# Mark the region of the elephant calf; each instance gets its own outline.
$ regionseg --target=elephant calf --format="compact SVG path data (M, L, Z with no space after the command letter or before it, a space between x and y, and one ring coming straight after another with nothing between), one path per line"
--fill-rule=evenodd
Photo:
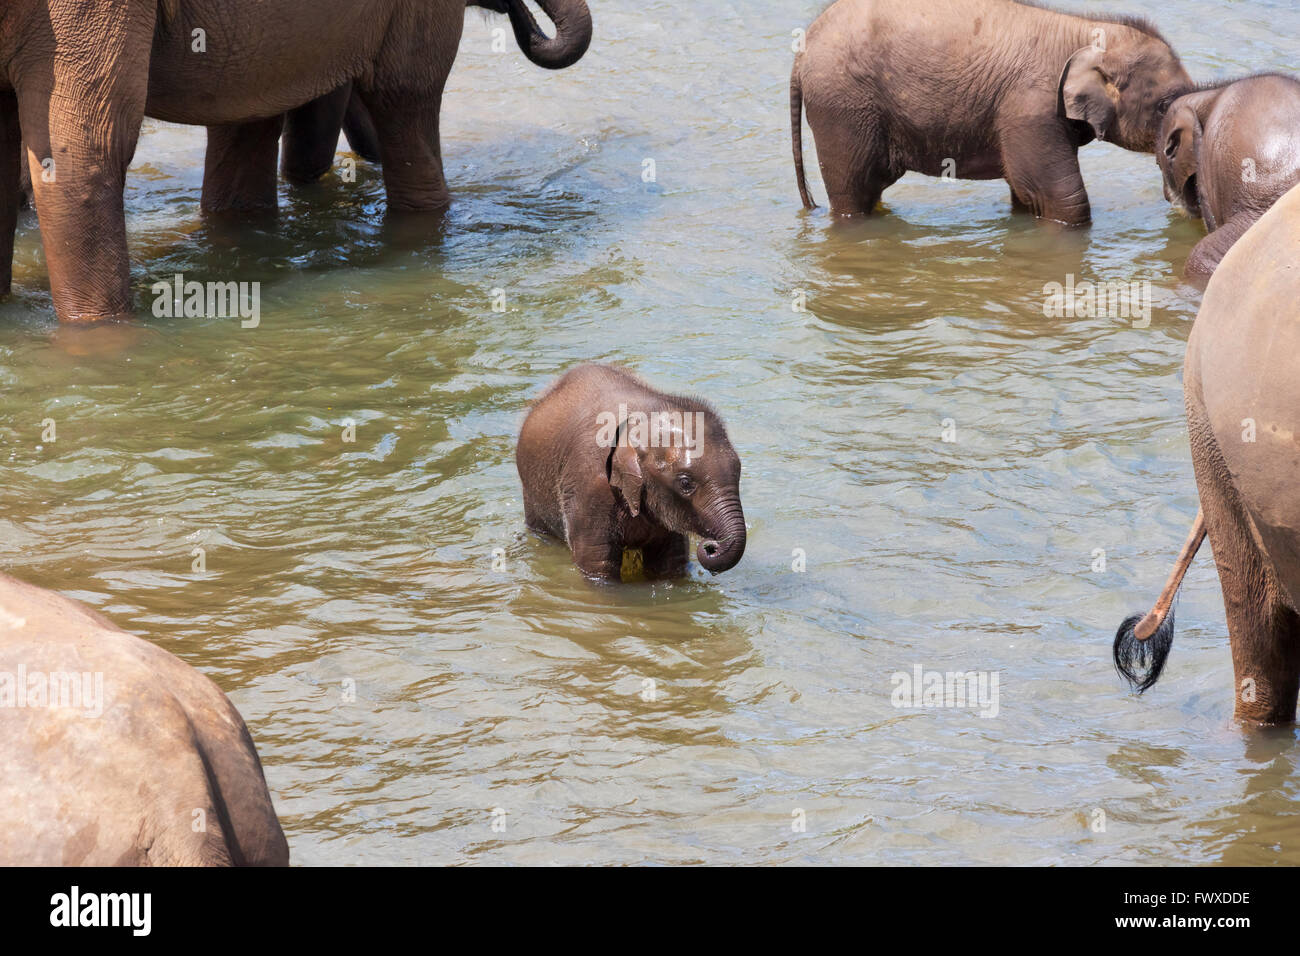
M1144 617L1127 618L1116 634L1113 651L1117 668L1139 692L1151 686L1160 675L1173 639L1173 598L1198 547L1208 532L1223 594L1236 681L1235 715L1239 720L1270 724L1294 721L1300 684L1300 442L1300 316L1295 305L1300 299L1300 189L1297 185L1282 198L1229 250L1211 279L1189 339L1184 370L1185 405L1201 509L1182 554L1155 608Z
M1281 196L1300 180L1300 82L1283 75L1265 74L1203 89L1178 98L1168 110L1161 127L1157 160L1163 175L1165 196L1172 203L1204 221L1210 234L1194 247L1183 272L1189 277L1211 275L1227 251Z
M871 214L884 191L908 171L967 179L1006 179L1014 205L1040 217L1077 225L1090 221L1090 206L1077 160L1077 148L1096 138L1136 151L1151 152L1163 108L1193 86L1175 54L1151 25L1141 19L1075 16L1011 0L839 0L822 13L807 31L806 49L796 56L790 83L793 153L799 190L805 207L814 208L803 171L801 114L804 103L834 215Z
M746 543L746 526L739 493L741 464L718 414L704 401L658 392L625 370L607 365L585 364L568 371L535 402L521 429L516 456L528 528L566 541L578 568L591 578L618 581L628 553L639 552L647 578L681 576L688 563L688 534L702 537L695 556L713 574L731 569L742 557Z
M0 575L0 865L288 865L288 847L266 787L257 752L238 711L212 681L168 652L122 631L88 608L49 591Z

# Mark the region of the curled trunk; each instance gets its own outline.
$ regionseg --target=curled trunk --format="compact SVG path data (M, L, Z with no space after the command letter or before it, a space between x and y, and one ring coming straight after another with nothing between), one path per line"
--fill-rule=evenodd
M592 30L591 16L584 0L537 0L538 5L555 26L555 38L548 37L540 28L523 0L505 0L509 17L519 46L527 58L534 63L547 69L562 69L578 61L586 51L590 42Z
M743 555L746 545L746 526L742 508L738 497L723 502L705 517L703 537L697 548L696 556L702 567L714 574L721 573L735 566Z

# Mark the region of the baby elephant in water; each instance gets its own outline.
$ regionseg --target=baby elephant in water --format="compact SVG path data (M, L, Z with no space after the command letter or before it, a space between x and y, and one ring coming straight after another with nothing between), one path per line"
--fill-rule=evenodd
M833 214L871 215L884 190L909 171L950 178L1007 180L1014 205L1046 219L1081 225L1090 221L1090 207L1077 159L1077 148L1095 138L1135 151L1151 152L1162 109L1193 85L1175 54L1151 25L1139 19L1072 15L1012 0L837 0L808 29L805 50L796 56L790 83L793 150L798 186L806 208L814 206L804 176L800 123L801 104L805 104Z
M620 581L625 561L639 551L645 576L656 579L684 574L689 554L689 533L702 538L695 555L702 566L713 573L729 570L741 559L746 545L746 526L739 493L740 461L715 410L702 400L658 392L624 369L587 363L567 372L536 401L521 428L516 455L528 528L563 539L569 545L576 566L591 578Z
M88 608L52 592L0 575L0 866L220 865L288 865L288 846L275 813L255 747L237 710L211 680L161 648L123 632Z
M1231 246L1291 187L1300 181L1300 82L1287 76L1266 74L1221 84L1182 96L1172 104L1162 123L1157 158L1163 176L1166 199L1192 215L1203 219L1210 234L1195 246L1184 268L1187 276L1209 276Z

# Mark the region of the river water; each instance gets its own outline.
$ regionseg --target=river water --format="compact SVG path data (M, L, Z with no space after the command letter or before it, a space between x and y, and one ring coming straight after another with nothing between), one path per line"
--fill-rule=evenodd
M1141 700L1128 694L1110 667L1110 641L1119 619L1155 600L1197 508L1181 401L1181 360L1200 294L1176 278L1202 228L1167 208L1154 159L1094 143L1081 154L1096 224L1070 234L1009 213L1006 185L908 177L886 194L887 216L846 228L800 208L790 161L787 92L792 31L811 22L823 2L724 1L700 10L660 1L594 0L595 42L579 66L553 75L490 47L498 20L471 11L443 110L444 151L455 204L438 235L387 226L377 169L283 194L280 225L217 230L198 216L203 131L148 122L129 181L127 205L141 326L125 345L56 330L34 220L20 229L14 296L0 306L0 568L84 601L213 676L248 720L297 864L796 862L913 864L1300 863L1295 732L1245 731L1231 724L1232 678L1222 604L1208 548L1192 567L1179 604L1179 634L1164 679ZM743 462L749 550L733 571L666 584L592 587L559 544L526 534L512 446L529 399L565 368L583 360L621 361L663 389L703 393L719 407ZM1198 79L1294 66L1300 11L1290 0L1167 0L1156 7L1160 25ZM261 282L261 322L150 317L151 283L178 273L201 280ZM1044 285L1082 279L1151 282L1151 320L1044 316ZM894 707L895 675L921 669L997 678L997 709Z

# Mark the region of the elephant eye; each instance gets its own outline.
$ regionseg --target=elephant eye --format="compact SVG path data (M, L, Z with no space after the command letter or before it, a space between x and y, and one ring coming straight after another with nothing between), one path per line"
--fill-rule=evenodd
M1179 142L1179 138L1177 134L1175 134L1168 139L1165 151L1166 157L1172 159L1177 151Z
M689 475L683 474L679 474L676 478L675 483L679 492L684 495L689 495L695 490L695 484Z

